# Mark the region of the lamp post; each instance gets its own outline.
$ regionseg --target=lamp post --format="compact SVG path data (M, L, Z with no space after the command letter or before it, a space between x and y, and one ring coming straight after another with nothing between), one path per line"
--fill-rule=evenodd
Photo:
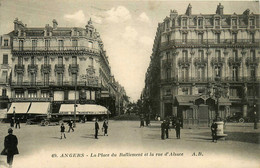
M220 78L221 77L217 76L215 78L216 83L214 87L214 95L217 100L217 106L216 110L215 119L217 122L219 119L219 100L221 96L222 92L222 87L221 83Z
M75 95L74 108L74 127L76 127L76 106L77 108L76 100L77 96L76 98L77 85L77 81L76 80L75 87Z

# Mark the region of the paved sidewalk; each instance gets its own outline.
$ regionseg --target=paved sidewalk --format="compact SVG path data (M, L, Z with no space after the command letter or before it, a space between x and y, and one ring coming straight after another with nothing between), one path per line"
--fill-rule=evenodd
M239 168L260 167L259 159L260 153L259 143L260 129L254 130L253 123L245 124L230 123L226 124L225 132L228 136L225 141L220 139L217 143L211 142L211 135L210 128L190 129L181 129L181 139L176 139L174 129L169 130L170 138L162 141L160 138L160 122L151 121L151 127L139 128L140 123L137 121L109 121L108 136L103 136L101 129L99 132L99 139L94 139L94 122L78 123L75 132L66 133L67 139L60 139L60 126L48 126L28 125L22 124L20 129L14 129L14 134L17 135L19 142L18 147L20 154L15 156L13 168L36 168L34 167L44 168L59 167L63 168L88 167L138 167L142 168L151 167L171 167L178 165L177 167L234 167ZM2 150L4 145L3 143L9 124L0 123L0 135L5 135L0 137L0 150ZM0 165L5 168L6 156L0 156ZM102 127L102 122L99 122L100 128ZM69 125L65 125L67 131Z

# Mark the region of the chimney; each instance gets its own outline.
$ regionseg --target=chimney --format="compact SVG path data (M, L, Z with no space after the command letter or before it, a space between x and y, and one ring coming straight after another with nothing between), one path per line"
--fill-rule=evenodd
M17 31L18 29L18 18L15 18L14 23L13 21L14 25L14 30Z
M58 25L58 23L54 18L52 22L53 22L53 29L56 29Z
M223 15L223 11L224 7L223 4L222 6L220 2L219 5L217 7L216 14Z
M190 16L192 13L192 8L191 4L189 4L187 10L186 11L186 15Z

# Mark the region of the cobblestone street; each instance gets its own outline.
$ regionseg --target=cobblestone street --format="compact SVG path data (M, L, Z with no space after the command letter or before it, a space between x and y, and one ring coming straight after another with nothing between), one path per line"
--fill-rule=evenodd
M216 143L211 142L211 133L209 128L191 129L181 129L181 139L175 139L175 130L170 130L170 135L169 139L163 140L160 139L160 122L152 122L150 127L139 128L139 121L110 121L109 124L108 136L103 136L101 129L99 133L99 139L94 139L94 122L78 123L74 132L66 133L67 139L60 139L60 130L59 126L50 126L44 127L36 125L28 125L22 124L20 129L14 129L14 133L18 138L18 147L20 154L15 156L13 167L16 168L41 168L60 167L64 168L69 167L148 167L172 167L177 164L180 167L209 167L259 167L259 141L260 129L254 130L252 123L239 124L235 123L227 123L225 131L229 136L224 140L220 140ZM2 151L4 144L4 136L7 135L7 130L10 124L1 123L0 126L0 148ZM6 166L6 157L1 154L0 161L1 168ZM102 128L102 122L98 123ZM65 129L68 130L67 124Z

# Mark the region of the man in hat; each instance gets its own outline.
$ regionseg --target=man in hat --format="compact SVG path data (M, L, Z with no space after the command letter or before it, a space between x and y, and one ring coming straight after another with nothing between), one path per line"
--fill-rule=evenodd
M180 132L181 124L179 119L177 119L175 126L176 134L176 138L179 139L180 139Z
M96 119L95 124L95 139L98 139L97 135L98 137L98 132L99 128L98 119Z
M74 131L73 126L73 122L70 118L69 124L68 122L69 128L68 132L70 132L71 129L73 133Z
M166 126L166 122L164 119L161 125L161 139L163 139L164 141L165 137L165 132Z
M15 124L15 128L19 127L20 130L20 118L18 118L15 120L16 126Z
M9 128L8 131L9 135L6 136L4 142L4 150L0 153L3 155L7 155L7 163L9 164L9 168L13 167L12 166L13 160L14 155L19 154L17 146L18 145L18 141L16 136L12 134L13 132L12 128Z

